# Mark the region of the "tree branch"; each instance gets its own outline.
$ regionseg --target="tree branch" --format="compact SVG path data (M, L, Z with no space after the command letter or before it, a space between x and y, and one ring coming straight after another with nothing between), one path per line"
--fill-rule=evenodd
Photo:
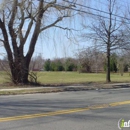
M28 28L25 35L24 40L25 43L30 33L33 23L33 19L31 19L30 24L29 22Z
M56 25L53 26L64 30L72 31L70 30L76 31L80 31L73 28L64 27Z
M11 35L12 44L14 52L14 56L18 56L17 53L17 44L16 39L17 35L16 35L14 30L13 27L14 22L17 11L17 7L18 1L16 0L14 0L14 3L12 9L12 13L8 26L10 35Z
M41 21L43 17L44 10L43 9L43 0L42 0L39 2L38 13L37 19L36 23L33 33L30 43L29 49L26 56L26 60L29 61L27 62L30 63L30 61L34 51L37 39L39 35L41 23ZM29 67L29 64L28 63L28 65Z
M40 33L41 32L51 27L56 25L58 22L62 21L63 17L64 18L69 16L64 16L60 17L51 24L44 27L40 29Z
M10 58L10 61L13 61L13 58L11 49L9 43L8 35L6 30L5 23L2 22L0 18L0 27L2 31L2 34L4 38L4 43L3 41L4 45L4 46L6 50L8 57L9 60Z

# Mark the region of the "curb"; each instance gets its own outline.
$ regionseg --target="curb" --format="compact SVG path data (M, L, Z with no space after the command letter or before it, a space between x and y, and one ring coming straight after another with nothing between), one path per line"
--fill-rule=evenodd
M49 93L60 92L75 91L85 91L94 90L109 89L113 89L126 88L130 88L130 83L117 83L115 84L99 84L87 85L89 86L85 85L71 86L62 86L58 87L60 86L54 87L36 87L30 88L32 87L28 88L21 88L5 89L0 89L0 95L12 95L27 94L42 93Z

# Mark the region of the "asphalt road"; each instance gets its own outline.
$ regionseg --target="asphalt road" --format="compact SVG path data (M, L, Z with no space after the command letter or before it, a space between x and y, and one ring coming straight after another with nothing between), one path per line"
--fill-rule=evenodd
M116 90L103 90L95 91L97 90L90 91L68 92L41 94L24 95L10 96L0 96L0 130L118 130L118 120L122 118L126 121L130 120L130 89L120 89ZM123 128L126 129L130 129L130 128Z

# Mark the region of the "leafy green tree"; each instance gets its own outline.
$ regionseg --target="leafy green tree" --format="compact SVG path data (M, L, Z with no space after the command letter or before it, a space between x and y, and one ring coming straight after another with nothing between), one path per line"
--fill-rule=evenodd
M45 61L44 66L44 70L46 71L50 71L51 69L51 63L50 59L49 59Z
M110 70L113 72L117 72L117 55L116 54L112 54L110 60Z
M63 71L64 69L62 62L59 60L53 60L51 63L51 71Z
M69 58L68 58L65 63L64 67L66 71L72 71L77 70L77 66L74 60L75 59Z

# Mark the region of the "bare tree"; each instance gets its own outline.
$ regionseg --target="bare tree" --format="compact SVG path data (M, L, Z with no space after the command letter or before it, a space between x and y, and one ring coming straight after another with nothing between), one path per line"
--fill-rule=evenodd
M84 72L97 72L95 73L99 72L104 71L104 60L105 62L104 54L101 52L97 50L94 49L96 48L92 48L88 47L88 48L81 51L77 54L78 59L79 63L79 71Z
M125 36L123 32L123 20L118 15L118 10L121 9L117 7L117 0L106 0L107 5L108 3L107 9L103 10L97 10L95 15L93 16L94 22L93 21L91 26L90 24L90 27L91 31L89 33L83 34L83 36L94 39L94 40L96 39L97 40L97 44L99 48L100 49L104 50L105 49L107 59L106 62L107 62L106 65L107 66L106 71L106 82L111 82L110 75L110 60L111 52L116 49L119 48L125 44L126 44L124 39Z
M43 70L43 65L45 60L43 58L41 54L38 55L32 58L31 62L30 63L29 69L32 71L39 71Z
M57 27L63 29L68 29L60 24L57 23L59 23L64 19L70 17L72 14L70 9L72 5L72 1L71 4L70 4L63 1L53 0L46 0L48 1L40 0L3 0L0 7L1 14L0 17L0 30L2 35L1 36L0 41L3 42L5 50L6 50L12 77L12 80L14 84L20 83L27 84L28 82L29 66L32 56L34 52L36 43L40 33L52 27ZM29 48L26 54L24 54L25 44L29 44ZM28 37L30 37L30 41L29 42Z

